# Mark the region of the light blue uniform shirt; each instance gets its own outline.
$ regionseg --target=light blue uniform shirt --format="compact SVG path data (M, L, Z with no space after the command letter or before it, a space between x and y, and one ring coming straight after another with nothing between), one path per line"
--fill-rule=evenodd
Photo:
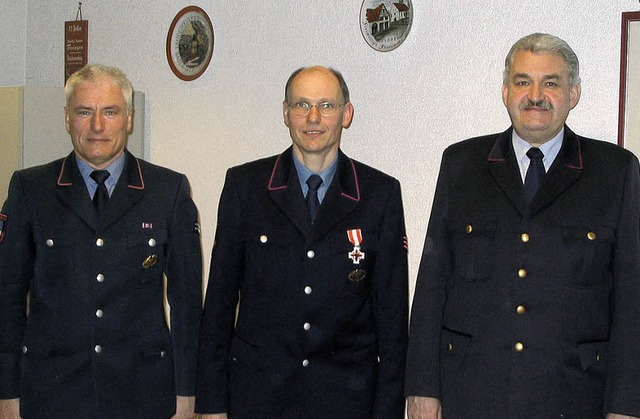
M317 174L324 180L318 189L318 199L321 204L330 184L337 170L337 157L330 165L321 172ZM306 182L309 177L314 173L306 167L303 163L299 161L295 153L292 153L294 163L302 190L304 197L307 195L309 188Z
M104 169L108 171L111 175L105 180L105 185L110 197L124 168L125 156L123 152L120 156ZM76 156L76 160L78 165L78 168L87 187L89 194L92 199L97 189L97 183L89 176L95 169L83 160Z

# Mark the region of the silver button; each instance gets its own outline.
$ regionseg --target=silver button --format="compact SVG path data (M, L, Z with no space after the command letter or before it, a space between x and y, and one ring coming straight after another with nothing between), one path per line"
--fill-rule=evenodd
M46 242L46 246L49 247L53 247L54 245L54 240L52 239L47 239Z
M97 353L101 353L102 352L102 348L101 345L97 345L94 347L94 351Z
M154 247L156 244L156 240L152 238L150 240L149 238L148 244L150 247Z
M311 326L311 324L309 322L305 322L303 326L304 330L306 330L306 331L310 330Z
M305 367L309 366L310 362L308 361L310 360L304 359L302 363L302 366Z
M268 239L269 238L265 235L261 235L260 238L260 242L263 243L267 243Z
M314 258L315 256L315 252L313 250L309 250L307 253L307 257L310 259Z
M98 238L96 241L96 245L99 247L102 247L104 244L104 240L102 238Z
M166 351L161 351L160 354L161 358L164 358L166 355Z
M95 317L102 318L103 316L103 311L100 309L98 309L95 314L97 316Z
M309 295L310 294L312 293L312 287L308 286L307 285L304 289L305 294Z
M103 282L105 278L103 274L98 274L96 277L97 282Z
M23 346L22 349L23 354L26 354L28 352L28 348L27 346Z

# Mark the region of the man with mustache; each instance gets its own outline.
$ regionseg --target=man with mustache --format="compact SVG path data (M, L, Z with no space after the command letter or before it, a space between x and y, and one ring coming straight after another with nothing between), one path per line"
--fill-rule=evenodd
M640 366L636 354L640 338L640 178L638 160L632 153L612 144L577 136L564 124L569 113L578 103L581 92L578 59L567 43L553 35L535 33L517 41L506 56L502 97L513 125L506 132L475 138L451 146L444 152L413 301L405 388L410 418L619 418L640 416Z

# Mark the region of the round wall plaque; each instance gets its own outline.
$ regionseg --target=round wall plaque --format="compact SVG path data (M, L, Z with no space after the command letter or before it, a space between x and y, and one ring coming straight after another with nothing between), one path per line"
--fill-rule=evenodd
M169 29L166 42L166 53L170 68L177 77L186 81L191 81L202 75L207 68L212 57L214 46L214 36L213 27L209 18L205 11L195 6L188 6L180 11L173 20Z
M410 0L398 0L395 2L387 2L379 0L363 0L360 12L360 26L361 32L366 42L374 49L381 52L390 51L402 44L407 37L411 28L413 17L413 8Z

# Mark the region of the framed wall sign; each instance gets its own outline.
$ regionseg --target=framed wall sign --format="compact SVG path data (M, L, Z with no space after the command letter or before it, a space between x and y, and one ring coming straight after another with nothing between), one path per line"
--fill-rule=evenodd
M188 6L178 12L171 24L168 33L166 43L166 53L169 65L174 74L179 78L186 81L194 80L201 76L207 68L212 57L214 46L214 33L211 21L205 11L195 6Z
M622 17L620 84L618 138L618 144L628 149L640 157L640 12L623 12Z

